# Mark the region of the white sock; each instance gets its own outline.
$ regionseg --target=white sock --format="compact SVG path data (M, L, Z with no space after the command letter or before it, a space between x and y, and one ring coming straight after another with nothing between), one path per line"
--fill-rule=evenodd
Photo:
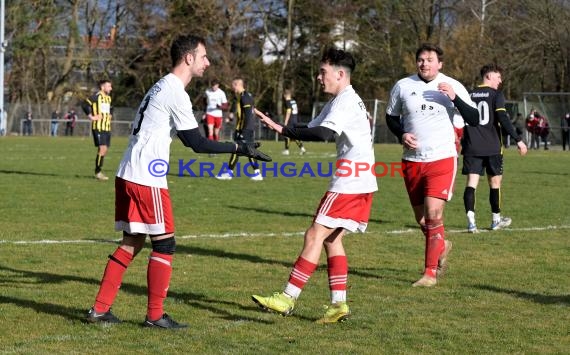
M331 303L334 304L340 302L346 302L346 290L334 290L332 291L331 292Z
M285 295L290 297L296 299L300 296L302 289L301 289L294 285L290 283L288 283L285 288L284 293Z
M469 223L474 224L475 224L475 212L473 211L468 211L467 214L467 218Z
M493 222L499 222L501 219L501 217L500 213L492 213L492 218Z

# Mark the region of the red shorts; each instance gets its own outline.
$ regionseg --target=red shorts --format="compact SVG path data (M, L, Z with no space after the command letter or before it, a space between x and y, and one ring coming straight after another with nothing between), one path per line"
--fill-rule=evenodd
M464 128L460 128L454 127L455 137L455 142L456 148L458 155L461 151L461 140L463 136L464 130Z
M343 228L353 232L357 231L364 232L367 226L371 209L373 193L351 194L345 194L327 191L321 200L314 219L315 222L329 228Z
M216 128L220 128L221 127L223 118L222 117L218 117L207 114L206 115L206 123L209 125L213 125L215 129Z
M130 234L144 234L157 235L170 233L174 233L174 222L171 203L169 195L168 189L164 189L136 184L117 177L115 180L115 229L118 231L123 231Z
M423 205L425 197L434 197L449 201L452 197L455 177L457 169L457 157L451 157L431 162L416 162L403 160L402 164L405 184L409 197L412 206L416 206Z

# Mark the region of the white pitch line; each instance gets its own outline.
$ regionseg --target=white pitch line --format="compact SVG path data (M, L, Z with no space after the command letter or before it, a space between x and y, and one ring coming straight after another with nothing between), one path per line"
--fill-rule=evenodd
M566 225L556 226L548 225L550 226L538 227L514 228L501 229L501 231L510 232L538 231L552 230L565 229L569 229L570 225ZM405 234L418 232L418 229L405 229L403 230L397 230L385 232L387 234ZM451 230L446 229L445 232L447 234L466 233L466 229L449 229ZM489 229L479 229L479 231L484 233L491 232Z
M254 233L240 232L238 233L210 234L176 236L177 239L217 238L259 237L275 237L280 236L289 237L300 236L304 235L304 232L299 232L277 233L273 232L267 233ZM16 241L0 240L0 244L14 244L18 245L39 244L82 244L103 243L118 242L122 239L96 240L87 240L81 239L79 240L47 240L25 241ZM503 229L500 231L511 232L540 231L570 229L570 225L564 225L558 226L548 225L550 226L538 227L514 228ZM418 233L419 229L409 229L397 230L382 232L386 234L401 234ZM465 229L456 229L454 230L446 230L446 233L452 234L461 233L466 233ZM479 232L489 232L491 231L483 229ZM381 232L373 232L377 234Z

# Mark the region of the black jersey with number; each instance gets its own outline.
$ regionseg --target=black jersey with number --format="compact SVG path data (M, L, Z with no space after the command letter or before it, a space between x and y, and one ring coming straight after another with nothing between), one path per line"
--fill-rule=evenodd
M289 100L285 100L285 110L290 112L289 121L288 119L287 126L293 127L297 123L298 113L298 109L297 105L296 100L292 99L287 99Z
M241 93L236 95L236 100L234 109L236 117L236 131L247 130L255 130L255 117L253 112L254 106L254 100L252 95L249 92L245 91Z
M502 92L486 86L479 86L470 93L471 99L476 103L479 113L479 125L475 127L467 125L465 126L462 141L462 154L470 156L488 156L501 154L501 149L502 145L501 141L500 126L498 115L501 111L506 112L505 105L505 99Z

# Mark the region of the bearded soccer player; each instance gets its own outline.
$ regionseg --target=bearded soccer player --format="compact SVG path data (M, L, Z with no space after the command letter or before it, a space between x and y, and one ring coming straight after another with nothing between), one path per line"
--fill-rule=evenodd
M87 321L93 323L117 323L121 321L110 311L119 290L125 271L144 246L147 234L150 238L152 251L149 258L147 272L147 284L148 298L146 318L142 325L149 327L175 329L187 327L165 313L163 307L171 279L173 258L175 251L174 223L171 202L166 177L172 139L175 133L183 144L198 153L234 153L267 161L272 159L246 143L223 143L210 140L202 136L193 113L191 101L185 89L194 77L201 77L209 66L204 39L191 35L177 37L171 47L172 71L162 78L148 91L140 105L135 118L128 146L119 165L115 181L115 229L124 233L120 245L109 258L94 305L88 312Z
M402 159L404 180L415 217L425 237L425 265L423 277L414 283L414 287L430 287L436 285L438 276L442 276L447 266L447 257L452 245L445 237L443 214L446 202L451 199L457 167L457 149L455 143L456 137L452 121L457 109L466 124L477 125L479 120L478 112L465 87L458 81L440 72L443 65L443 50L434 44L423 44L416 52L416 62L417 74L399 80L392 89L386 111L386 118L389 129L395 134L403 145L403 155Z
M103 181L108 180L108 177L102 173L104 158L110 145L111 139L112 100L110 94L112 90L112 84L110 80L104 79L98 82L99 91L89 98L85 100L82 106L85 113L92 122L92 132L94 143L98 150L95 162L95 179Z
M478 232L475 215L475 194L479 179L486 172L490 188L489 195L489 202L491 206L492 217L490 227L491 231L507 227L512 223L511 218L501 216L501 196L500 191L503 172L503 149L501 127L515 140L520 154L524 156L527 152L527 147L513 126L506 112L504 94L498 89L502 81L501 68L494 64L483 65L480 71L482 84L470 93L471 99L476 103L479 110L479 125L475 127L465 126L462 144L463 165L462 174L468 176L463 196L465 209L467 217L467 232L472 233Z

